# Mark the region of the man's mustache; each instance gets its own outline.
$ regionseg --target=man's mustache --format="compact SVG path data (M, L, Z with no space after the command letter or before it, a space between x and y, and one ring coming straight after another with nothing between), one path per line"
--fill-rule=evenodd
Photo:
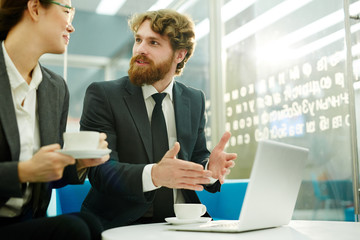
M151 64L153 63L153 61L147 57L143 55L136 55L138 56L133 56L131 60L132 64L133 63L136 61L142 61L147 62Z

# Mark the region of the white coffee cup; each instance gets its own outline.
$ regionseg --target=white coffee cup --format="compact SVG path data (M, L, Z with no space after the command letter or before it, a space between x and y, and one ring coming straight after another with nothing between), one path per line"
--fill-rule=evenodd
M93 150L98 149L100 138L100 133L95 131L81 131L79 132L66 132L63 134L64 142L64 149L67 150Z
M206 213L206 206L202 204L193 204L185 203L183 204L174 204L174 210L175 214L178 219L197 219L199 218Z

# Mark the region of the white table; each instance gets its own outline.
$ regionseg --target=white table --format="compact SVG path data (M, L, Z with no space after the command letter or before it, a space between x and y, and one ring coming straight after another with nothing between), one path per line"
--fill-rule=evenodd
M331 240L360 240L360 223L352 222L318 221L297 221L291 221L289 225L275 228L248 232L240 233L217 233L195 232L185 232L168 230L171 225L164 223L135 225L115 228L107 230L102 233L102 239L105 240L167 240L190 240L194 239L199 240L263 240Z

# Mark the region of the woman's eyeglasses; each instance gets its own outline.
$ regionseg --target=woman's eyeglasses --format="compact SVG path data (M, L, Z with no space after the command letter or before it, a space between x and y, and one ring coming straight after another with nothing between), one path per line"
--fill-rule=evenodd
M75 13L75 8L71 6L61 3L54 1L49 1L49 3L55 4L62 7L67 8L69 12L69 16L68 23L71 24L73 20Z

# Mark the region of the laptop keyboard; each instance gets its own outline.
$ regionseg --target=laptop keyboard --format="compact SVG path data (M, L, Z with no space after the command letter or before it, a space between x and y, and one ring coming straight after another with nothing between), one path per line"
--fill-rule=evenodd
M210 222L201 226L202 227L221 228L231 229L235 229L239 228L240 222L238 221L212 221L214 222Z

